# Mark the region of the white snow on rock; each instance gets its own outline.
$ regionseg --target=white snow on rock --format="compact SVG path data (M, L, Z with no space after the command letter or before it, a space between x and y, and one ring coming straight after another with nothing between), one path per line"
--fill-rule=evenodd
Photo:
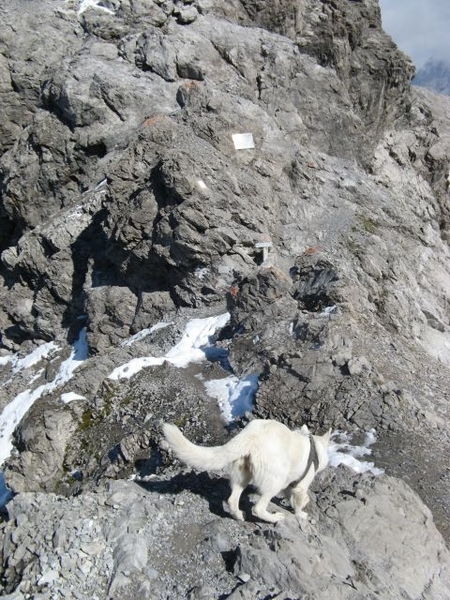
M369 472L377 476L383 474L385 470L375 467L374 462L369 462L361 459L362 457L371 455L372 451L370 447L376 440L376 431L372 429L365 433L364 445L357 445L353 446L351 443L351 436L347 433L336 430L332 434L328 452L329 452L329 466L336 467L342 464L357 473L364 473ZM338 438L341 441L333 441Z
M252 374L240 379L233 375L220 379L205 382L205 387L209 395L217 400L223 417L228 424L235 419L244 415L247 411L251 411L253 407L253 399L258 387L258 374Z
M166 360L175 366L183 368L194 362L203 362L213 350L211 339L215 333L227 324L230 316L228 312L218 316L191 320L187 324L181 340L162 357L151 356L136 358L117 368L109 375L110 379L118 380L131 377L145 367L163 364ZM33 389L31 387L20 393L6 406L0 416L0 465L8 458L12 450L12 435L17 425L36 400L43 395L63 386L71 378L74 371L88 356L88 349L86 339L86 330L83 328L68 359L62 362L54 380ZM240 379L233 375L205 382L207 393L217 401L224 420L229 423L252 410L254 397L258 387L258 374L254 373ZM373 463L361 459L371 454L370 446L376 441L375 430L370 430L366 435L363 446L351 445L351 436L344 432L337 431L333 432L329 448L329 463L332 468L342 464L358 473L372 472L375 476L382 474L383 470L376 467ZM31 367L60 349L53 341L42 345L24 358L19 358L15 355L1 357L0 365L11 364L13 374ZM123 345L130 345L145 338L153 332L172 323L159 323L142 331L128 339ZM61 394L61 401L67 403L84 397L72 392Z
M79 16L88 9L91 8L97 9L114 15L114 11L108 8L102 4L102 0L80 0L79 2L77 15Z
M28 369L49 356L52 352L56 352L61 348L53 341L41 345L25 357L19 358L17 354L12 354L8 356L0 357L0 365L6 365L10 362L12 373L14 375L23 370Z
M0 465L9 457L13 448L12 441L12 435L16 427L33 404L37 400L44 394L51 392L65 384L72 376L74 370L88 357L88 349L86 339L86 331L84 328L80 333L78 340L74 343L72 351L68 359L62 362L54 380L46 384L42 384L33 390L29 388L19 394L8 404L0 415ZM27 362L36 364L36 355ZM26 364L27 357L23 360Z
M125 347L130 346L139 341L143 340L155 331L165 328L172 324L172 322L160 322L149 328L143 329L120 344Z
M194 362L201 362L206 360L205 349L211 346L210 338L214 335L216 331L224 327L228 323L230 316L228 312L221 315L200 319L194 319L188 322L184 333L181 340L165 355L161 357L142 357L133 359L127 363L116 368L112 372L108 377L113 380L117 380L130 378L144 368L151 366L160 365L167 361L175 366L183 368Z
M74 392L67 392L69 393L65 393L61 394L61 401L65 404L67 404L75 400L80 399L86 399L85 397Z

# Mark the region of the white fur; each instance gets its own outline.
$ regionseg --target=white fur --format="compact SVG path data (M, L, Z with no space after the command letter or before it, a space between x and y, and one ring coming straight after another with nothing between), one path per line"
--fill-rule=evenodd
M279 422L271 420L253 420L235 437L222 446L208 447L199 446L190 442L174 424L163 424L164 436L178 459L200 471L226 471L230 477L231 493L228 502L231 513L238 520L244 520L243 512L239 508L239 500L242 492L250 483L256 486L261 497L253 508L253 514L263 520L273 523L283 519L283 512L271 513L266 510L270 500L281 492L288 498L296 516L307 519L307 514L302 510L309 500L307 491L315 475L314 465L311 465L305 477L295 486L290 485L303 475L307 465L310 448L310 441L307 428L292 431ZM328 463L328 447L330 432L322 436L313 436L319 461L317 472L325 468Z

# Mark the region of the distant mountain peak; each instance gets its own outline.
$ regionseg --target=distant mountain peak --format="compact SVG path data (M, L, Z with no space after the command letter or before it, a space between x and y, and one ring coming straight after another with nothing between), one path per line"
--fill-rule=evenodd
M418 72L416 76L413 80L413 84L419 86L427 88L442 94L450 95L450 59L434 58L432 56Z

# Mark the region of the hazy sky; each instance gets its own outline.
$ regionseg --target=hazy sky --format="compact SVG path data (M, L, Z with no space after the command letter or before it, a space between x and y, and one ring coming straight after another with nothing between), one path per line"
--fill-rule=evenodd
M450 57L450 0L379 0L382 13L383 27L401 49L412 58L415 65L419 69L429 57Z

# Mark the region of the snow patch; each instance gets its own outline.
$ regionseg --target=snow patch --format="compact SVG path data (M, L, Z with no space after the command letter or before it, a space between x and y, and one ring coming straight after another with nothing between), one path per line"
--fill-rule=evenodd
M376 440L376 432L374 428L365 433L365 439L363 445L351 445L352 436L345 432L337 430L332 433L328 450L329 458L329 464L332 468L342 464L346 466L355 472L360 474L370 472L374 475L378 476L383 474L385 470L375 467L374 462L368 462L360 458L371 455L372 451L369 447L374 444Z
M220 379L208 381L204 384L208 394L217 400L223 417L228 424L237 418L252 410L254 397L258 387L259 374L252 374L240 379L233 375Z
M80 16L84 12L90 8L98 9L113 15L116 13L102 4L102 0L80 0L79 2L77 15Z
M22 358L19 358L18 354L8 355L10 356L0 357L0 365L4 365L11 364L12 374L14 375L23 370L32 367L43 359L46 359L52 352L56 352L61 348L53 341L41 345L34 350L29 354Z
M106 186L107 182L107 178L105 178L97 184L94 189L94 191L97 191L103 187Z
M83 400L87 399L85 397L74 392L67 392L69 393L65 393L61 394L61 400L64 404L68 404L74 400L83 399Z
M202 267L197 267L194 273L197 278L201 281L204 281L209 276L210 272L209 268L205 267L201 268Z
M39 398L44 394L49 393L65 384L72 377L74 370L88 357L88 349L86 339L86 329L83 329L80 333L78 340L74 343L72 351L68 359L61 363L58 373L53 381L39 386L33 390L30 388L18 394L4 409L0 416L0 465L9 457L13 448L12 437L14 430L26 413Z
M127 363L114 369L108 377L113 380L126 379L131 377L136 374L145 367L161 365L166 361L178 367L184 368L193 362L203 362L206 358L206 350L211 347L210 339L218 329L222 328L228 323L230 316L228 312L218 316L201 319L194 319L188 322L181 340L164 356L160 357L143 357L133 359Z
M167 327L173 324L172 322L164 323L166 322L161 322L149 328L144 329L140 331L126 340L121 344L123 347L130 346L135 343L142 340L149 336L153 332Z
M80 332L78 339L73 345L73 349L68 359L67 359L61 364L58 372L52 383L46 385L52 386L50 390L53 390L67 382L72 376L75 369L79 367L81 363L88 358L88 346L86 336L86 328L83 328Z

